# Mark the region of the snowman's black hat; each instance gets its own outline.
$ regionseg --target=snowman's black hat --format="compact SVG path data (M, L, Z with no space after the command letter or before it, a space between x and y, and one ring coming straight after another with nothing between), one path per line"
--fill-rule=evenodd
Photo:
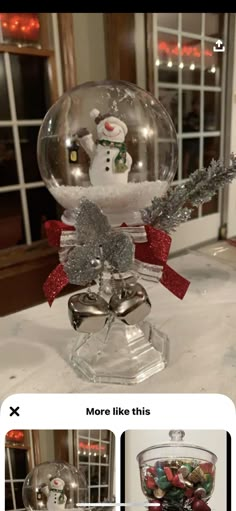
M99 110L95 109L94 109L90 112L90 116L94 121L97 125L102 121L108 118L115 120L116 123L120 125L126 135L127 133L127 127L125 123L115 114L110 112L105 114L101 114Z

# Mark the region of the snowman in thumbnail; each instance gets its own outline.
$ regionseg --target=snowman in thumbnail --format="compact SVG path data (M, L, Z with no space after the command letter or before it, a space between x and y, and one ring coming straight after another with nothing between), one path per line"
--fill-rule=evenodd
M48 511L59 511L66 508L65 507L67 499L66 495L64 493L64 488L65 484L63 480L59 478L55 478L50 481L50 483L48 496L47 503L47 507Z
M95 108L90 113L90 117L95 121L97 128L97 139L95 143L91 133L85 128L80 129L77 134L78 140L80 144L86 152L90 159L90 164L89 173L90 181L93 186L100 186L126 184L128 181L128 175L130 171L132 163L132 159L130 155L126 150L125 137L128 131L126 124L113 114L110 113L103 115Z

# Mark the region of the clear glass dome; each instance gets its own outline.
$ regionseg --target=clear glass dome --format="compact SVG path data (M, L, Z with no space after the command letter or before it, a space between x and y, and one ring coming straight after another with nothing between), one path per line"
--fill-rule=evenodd
M185 434L182 430L173 430L169 432L171 442L150 447L144 450L138 454L137 459L139 465L142 490L149 502L153 503L157 502L161 511L163 505L165 510L176 511L188 510L199 511L209 511L207 503L213 493L215 481L215 467L217 460L216 455L210 451L204 448L182 442Z
M175 128L169 115L161 103L149 93L130 83L118 81L106 81L102 82L90 82L79 86L64 94L49 110L42 124L38 139L38 161L42 177L53 196L65 209L77 207L82 196L95 201L112 220L118 215L118 224L121 215L126 222L133 219L139 210L149 204L154 196L161 196L165 193L174 177L177 165L177 142Z
M23 502L27 511L45 510L52 511L58 509L71 509L78 510L79 504L88 502L88 495L86 478L82 471L78 471L73 465L58 461L56 462L49 462L38 465L28 474L24 482L22 492Z

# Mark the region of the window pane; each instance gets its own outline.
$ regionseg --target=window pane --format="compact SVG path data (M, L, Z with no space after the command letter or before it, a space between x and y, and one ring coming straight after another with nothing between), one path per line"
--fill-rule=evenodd
M183 112L182 126L183 132L196 132L200 130L200 91L183 91L182 96L182 104Z
M213 43L205 42L204 59L204 73L205 85L210 86L221 86L222 70L223 58L224 52L213 52Z
M177 30L178 28L178 13L158 13L157 16L157 22L159 26L165 27Z
M88 475L88 469L89 471L88 465L83 465L81 462L79 465L79 469L82 471L84 478L85 476L86 484L88 485L89 478ZM80 479L83 480L83 478Z
M101 485L108 485L109 479L109 467L107 466L108 467L104 466L102 466L100 467L101 473L100 475L101 479Z
M158 72L158 80L161 82L177 83L178 79L178 53L177 36L169 34L162 32L158 32L158 51L156 63L157 68Z
M16 192L0 193L0 230L1 234L0 239L0 249L6 248L24 243L25 243L25 237L21 203L20 192Z
M23 482L15 482L14 485L15 496L16 504L16 508L19 509L24 509L24 506L22 498L22 492Z
M5 486L5 511L12 510L13 508L13 503L12 496L11 487L10 483L6 483Z
M204 167L207 167L210 163L212 159L216 159L215 160L219 159L220 153L220 137L205 137L204 140Z
M89 435L89 430L78 430L78 433L79 437L88 437Z
M192 138L188 139L183 139L183 178L187 178L194 171L198 168L199 168L199 152L200 142L198 138Z
M99 461L99 453L100 447L99 442L91 440L90 445L90 450L91 454L90 459L90 463L98 463Z
M108 502L109 498L108 500L108 488L101 488L100 493L101 491L101 502Z
M223 36L224 24L224 13L206 13L205 16L205 35L208 36L216 38L221 37Z
M8 94L7 87L6 76L4 63L4 59L2 54L0 54L0 89L1 93L0 108L0 120L10 120L10 110Z
M104 440L109 441L110 439L110 431L108 430L101 430L101 439ZM112 435L113 437L113 434Z
M45 187L40 188L30 189L27 190L27 197L29 213L30 221L32 241L36 241L45 238L44 223L46 220L53 219L57 219L57 204L55 200L48 191Z
M27 456L27 451L24 449L18 449L10 448L10 456L11 460L12 472L13 479L24 479L29 471Z
M29 55L11 55L11 64L16 105L17 115L18 119L40 119L44 117L50 105L50 95L49 82L47 70L47 58Z
M39 127L35 127L29 126L31 127L20 127L19 132L21 147L23 165L25 182L41 181L42 179L39 172L37 160L37 139L38 135Z
M37 13L0 13L0 28L2 32L3 40L6 43L11 43L15 44L20 43L34 43L36 46L40 39L40 22L39 17Z
M201 70L201 40L183 37L182 40L181 54L182 60L181 58L182 74L182 80L184 84L189 84L198 85L200 84Z
M9 467L7 455L7 448L5 448L5 478L6 480L10 479Z
M94 439L99 439L99 430L90 430L90 437ZM103 434L103 431L102 432Z
M99 484L99 466L97 465L91 465L90 472L90 484L91 486L95 486Z
M101 443L100 458L100 462L103 463L109 463L110 448L110 444Z
M201 24L202 14L200 13L182 13L182 31L186 32L193 33L201 34Z
M214 213L216 213L218 210L218 194L214 196L210 202L203 204L202 209L202 214L203 216L208 215Z
M9 127L0 128L0 187L18 184L18 178L16 161L12 129Z
M160 87L159 92L159 99L160 101L169 113L172 120L175 126L175 129L178 130L178 90L172 89L166 89L168 88L162 89Z
M213 131L220 130L220 121L221 99L221 93L219 92L212 92L208 91L204 93L204 130L207 131Z
M91 499L91 503L96 502L100 501L98 499L98 489L96 488L91 488L90 491Z

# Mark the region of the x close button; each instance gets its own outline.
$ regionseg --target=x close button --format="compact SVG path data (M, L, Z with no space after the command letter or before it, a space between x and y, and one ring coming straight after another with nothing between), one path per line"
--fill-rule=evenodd
M18 416L18 417L20 416L19 411L20 407L19 406L15 408L14 409L11 405L10 407L10 411L11 411L9 415L10 415L10 417L14 415Z

